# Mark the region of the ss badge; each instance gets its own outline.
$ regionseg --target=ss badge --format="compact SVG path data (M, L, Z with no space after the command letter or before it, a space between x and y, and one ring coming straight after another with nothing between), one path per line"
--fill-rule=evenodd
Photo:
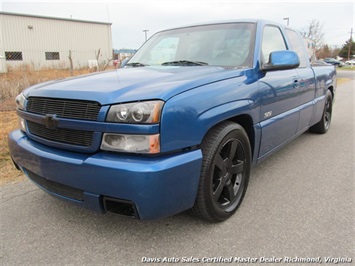
M268 111L270 112L266 112L264 115L264 118L268 118L272 116L272 111Z

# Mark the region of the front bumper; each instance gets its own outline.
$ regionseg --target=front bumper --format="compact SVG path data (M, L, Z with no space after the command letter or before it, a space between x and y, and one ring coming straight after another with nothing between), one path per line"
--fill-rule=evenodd
M100 212L105 212L104 199L108 198L124 202L132 203L140 219L155 219L175 214L193 207L197 192L202 161L201 151L197 150L155 157L150 157L100 152L92 155L72 152L51 148L31 140L20 129L9 133L9 147L12 159L24 172L28 177L44 190L53 195L69 201L88 209Z

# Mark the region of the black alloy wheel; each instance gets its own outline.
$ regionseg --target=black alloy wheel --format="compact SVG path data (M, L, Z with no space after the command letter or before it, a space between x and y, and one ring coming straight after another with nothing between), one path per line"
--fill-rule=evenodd
M206 136L202 144L203 162L198 193L196 201L192 211L200 217L211 222L220 222L225 220L232 216L241 204L247 188L250 173L251 151L248 137L245 131L240 125L230 122L224 122L211 130Z
M237 198L241 196L241 184L244 170L245 156L242 145L238 139L232 138L226 141L221 149L219 149L216 155L213 163L212 194L215 203L219 205L219 207L226 209L226 210L233 209L233 204L237 203Z
M325 101L323 113L321 120L316 124L311 127L310 130L311 132L320 134L324 134L329 130L331 123L332 116L333 100L333 96L330 90L327 90L325 98Z
M331 121L332 111L332 97L326 97L325 103L324 114L324 118L323 116L324 122L323 120L325 130L327 131L329 129Z

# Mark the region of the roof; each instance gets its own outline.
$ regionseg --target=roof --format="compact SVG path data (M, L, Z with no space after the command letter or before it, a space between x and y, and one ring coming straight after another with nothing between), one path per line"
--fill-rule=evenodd
M171 28L160 31L161 32L178 29L193 27L200 26L204 26L220 24L240 23L252 23L264 25L270 24L278 26L281 28L283 28L294 29L290 27L280 23L264 19L231 19L229 20L223 20L213 21L201 23L187 25Z
M29 14L22 14L18 13L6 12L0 11L0 15L6 15L15 16L28 17L37 18L48 19L66 21L75 22L90 23L97 24L112 25L112 23L108 22L101 22L95 21L81 20L69 18L62 18L56 17L44 16Z
M189 24L171 28L169 28L161 31L175 30L174 29L186 28L190 27L203 26L221 24L240 23L256 23L263 20L251 19L233 19L229 20L222 20L203 22L193 24Z

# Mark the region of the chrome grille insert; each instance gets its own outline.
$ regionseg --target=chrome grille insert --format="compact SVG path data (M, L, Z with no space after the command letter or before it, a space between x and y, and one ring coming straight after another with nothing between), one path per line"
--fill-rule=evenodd
M48 114L56 114L58 117L74 119L78 119L96 121L101 107L98 102L88 101L83 101L62 99L58 99L35 97L30 97L27 103L26 111L33 113L45 115Z
M47 140L75 145L83 146L87 147L91 146L93 138L93 133L95 132L89 131L85 131L68 129L60 128L51 129L47 128L43 125L39 124L29 121L27 123L28 129L31 134L36 136Z

